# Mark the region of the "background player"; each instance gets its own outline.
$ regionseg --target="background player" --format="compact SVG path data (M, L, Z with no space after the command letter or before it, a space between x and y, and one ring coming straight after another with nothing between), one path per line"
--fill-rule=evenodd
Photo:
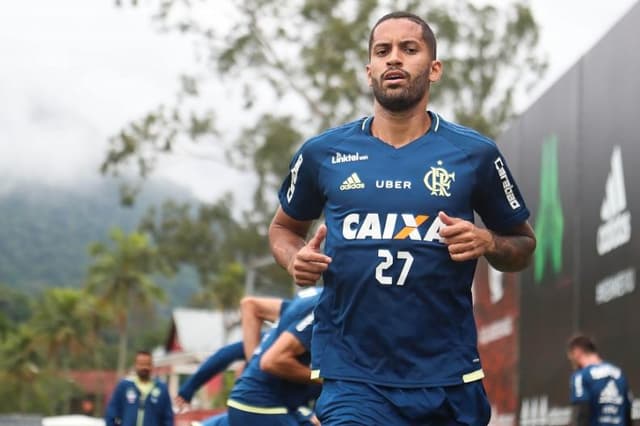
M199 368L181 387L175 400L176 404L180 410L184 409L190 402L195 392L211 378L227 369L234 362L245 359L245 352L251 359L260 342L262 326L266 322L276 323L282 313L288 310L289 306L293 301L274 298L254 297L244 297L240 303L243 333L243 341L230 344L225 346L210 356ZM294 341L290 341L291 337L285 333L276 339L271 349L266 352L267 360L271 359L271 365L267 364L273 374L278 375L289 375L288 366L292 361L288 358L297 356L285 351L289 348L296 347L297 338L293 337ZM300 407L289 415L295 418L298 425L309 425L312 417L311 410ZM200 426L224 426L229 424L227 412L207 419L202 422L194 422ZM316 296L318 292L312 288L310 292L305 291L301 298ZM266 393L283 391L277 387L272 389L261 388ZM309 340L311 333L310 328L304 332L307 336L304 341ZM256 374L255 371L246 374Z
M251 358L243 373L232 389L228 402L228 418L230 426L260 425L264 426L297 425L302 424L299 407L303 407L318 396L321 386L317 381L311 380L309 364L313 317L313 312L322 291L314 288L302 292L290 302L283 301L279 320L265 336ZM310 425L312 420L304 420L305 424Z
M571 402L574 407L572 424L576 426L589 426L614 425L627 426L631 425L631 398L626 378L620 368L602 360L593 341L588 336L578 335L569 340L567 356L576 370L571 376Z

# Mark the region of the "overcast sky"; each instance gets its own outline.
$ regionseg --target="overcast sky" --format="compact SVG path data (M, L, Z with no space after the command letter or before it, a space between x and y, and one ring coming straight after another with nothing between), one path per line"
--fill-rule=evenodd
M0 5L0 189L15 176L46 180L67 184L95 175L106 149L108 138L130 120L140 116L162 102L171 100L177 88L177 75L193 68L193 50L189 41L180 37L157 34L151 22L149 11L142 8L115 8L113 0L20 0ZM541 46L549 56L550 68L545 79L527 102L535 98L574 63L630 9L637 0L531 0L531 6L541 28ZM184 160L177 159L162 170L162 174L186 183L201 198L215 197L225 190L233 190L240 175L225 170L225 178L221 179L220 164L202 164L185 167Z

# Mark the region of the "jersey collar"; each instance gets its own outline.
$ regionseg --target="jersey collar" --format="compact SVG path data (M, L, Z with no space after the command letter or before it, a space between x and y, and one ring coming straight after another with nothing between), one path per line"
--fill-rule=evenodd
M440 118L438 114L429 110L427 112L431 118L431 124L428 132L436 133L439 129L440 123ZM361 129L366 135L372 136L371 129L372 124L374 116L369 116L364 118L361 124Z

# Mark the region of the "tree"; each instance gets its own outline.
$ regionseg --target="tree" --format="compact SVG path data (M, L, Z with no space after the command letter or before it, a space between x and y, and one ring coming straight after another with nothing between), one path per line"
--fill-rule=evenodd
M66 383L70 383L70 364L72 357L89 350L84 341L86 335L87 325L83 319L79 317L79 307L82 302L82 294L80 290L67 288L52 288L44 291L39 301L34 306L34 315L29 322L35 334L35 340L39 347L44 348L44 354L48 360L47 366ZM62 388L59 394L65 403L65 412L69 412L71 399L71 395L67 386Z
M0 284L0 340L4 339L8 334L22 322L24 322L31 314L27 295L13 289L4 284Z
M211 71L181 77L181 88L173 106L161 106L123 128L113 139L102 167L102 172L117 174L129 165L137 165L140 177L145 178L163 156L172 155L177 146L209 144L226 151L227 158L237 167L255 173L258 179L252 208L230 218L252 231L244 235L260 248L260 253L245 254L239 240L227 244L241 253L235 259L242 262L268 254L265 230L275 207L277 186L287 171L287 160L303 139L320 130L369 113L371 101L364 79L364 65L367 61L367 42L371 26L379 16L392 10L408 10L425 17L433 26L438 39L438 55L445 64L445 78L433 88L432 103L462 124L467 124L495 138L514 114L513 99L519 91L538 80L546 65L537 53L538 31L535 20L525 2L520 0L500 9L490 5L479 7L468 1L443 2L410 0L307 0L300 1L244 0L225 5L233 22L229 25L214 25L201 19L207 6L220 10L220 2L185 3L177 0L161 1L155 20L163 30L178 30L197 41L199 57L208 58L202 69ZM215 109L228 109L228 99L204 109L196 107L212 81L232 87L227 93L243 100L242 125L235 138L231 132L221 132ZM216 219L200 215L203 224L211 230L217 227ZM126 193L129 202L136 191ZM207 210L216 202L200 207ZM227 27L222 33L218 27Z
M98 298L101 307L111 313L119 334L118 372L122 374L125 370L130 313L134 309L141 311L147 310L152 311L155 302L165 300L164 292L150 277L155 273L169 273L167 267L158 260L156 249L150 245L148 237L144 233L136 232L127 234L115 227L110 234L114 246L110 247L101 243L94 243L90 248L90 253L94 260L89 269L86 285L86 290Z
M83 293L78 289L66 288L52 288L44 291L43 295L34 307L34 315L30 322L36 336L36 340L45 348L47 358L57 367L61 368L66 372L69 367L69 361L74 356L92 350L86 344L86 338L89 333L89 323L80 315L84 297Z
M2 340L0 347L0 379L3 384L3 388L10 390L10 394L6 395L10 402L4 411L18 412L26 412L34 396L35 387L34 383L39 377L43 360L42 353L38 353L34 330L28 326L23 324L13 333L9 334L7 338ZM3 403L0 407L4 407Z

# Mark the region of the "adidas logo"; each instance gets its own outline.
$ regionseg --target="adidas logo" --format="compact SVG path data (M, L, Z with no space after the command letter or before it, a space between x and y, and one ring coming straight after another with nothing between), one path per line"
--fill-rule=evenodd
M622 405L623 399L620 393L618 388L613 380L609 380L609 381L605 387L601 392L599 396L599 404L609 404Z
M356 189L362 189L366 186L365 185L360 179L358 175L354 172L345 180L343 182L339 187L341 191Z
M612 153L611 160L611 170L607 178L605 190L605 196L601 207L600 214L601 218L604 223L598 228L597 237L597 250L599 255L603 255L630 241L631 235L631 217L629 211L626 211L627 206L623 167L621 150L619 146L615 146Z

